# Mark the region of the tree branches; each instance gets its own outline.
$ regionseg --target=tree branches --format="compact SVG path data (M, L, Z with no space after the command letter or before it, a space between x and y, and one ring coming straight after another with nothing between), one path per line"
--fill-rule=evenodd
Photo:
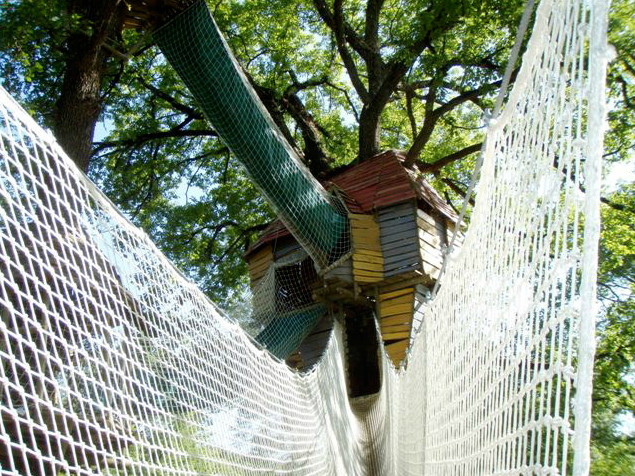
M425 173L437 173L444 167L452 163L462 159L480 150L482 146L482 142L479 142L464 148L435 161L431 163L421 164L419 165L419 169Z
M122 147L127 148L134 147L138 147L148 142L164 140L170 138L184 138L207 137L217 137L217 133L211 129L188 129L184 130L179 128L174 128L169 130L143 133L131 138L99 142L95 143L96 147L93 151L93 155L97 155L104 150L109 148Z

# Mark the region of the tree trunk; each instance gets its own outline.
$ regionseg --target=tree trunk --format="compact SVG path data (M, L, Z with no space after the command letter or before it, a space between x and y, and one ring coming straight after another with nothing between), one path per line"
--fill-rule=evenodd
M377 76L368 79L371 84L372 95L369 101L365 103L360 114L359 127L359 160L364 160L380 153L381 135L381 115L402 78L409 68L405 63L395 61L385 68L376 72Z
M381 110L378 115L376 108L364 106L360 114L359 127L359 156L358 158L360 161L377 155L380 151L380 126Z
M79 5L79 11L90 23L93 28L91 35L80 32L72 34L67 41L68 54L60 96L56 104L54 119L54 132L59 143L65 151L83 171L87 171L90 161L92 144L96 123L102 111L102 91L109 55L103 47L106 38L118 36L123 29L123 16L119 0L92 0L87 6ZM68 13L76 13L72 7Z
M87 171L89 163L95 126L102 108L101 99L101 86L104 69L103 54L95 54L92 50L86 51L86 46L82 46L82 39L78 38L79 41L73 41L76 45L75 54L67 63L61 93L56 106L55 123L54 127L57 140L65 151L83 171Z

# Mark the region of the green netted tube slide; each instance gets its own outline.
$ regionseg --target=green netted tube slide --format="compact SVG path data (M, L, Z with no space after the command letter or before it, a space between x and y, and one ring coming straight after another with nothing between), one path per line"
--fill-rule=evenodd
M198 1L155 32L154 37L166 57L199 103L212 126L237 158L241 161L256 184L262 191L284 223L313 259L318 269L324 267L348 250L337 250L343 245L342 236L348 227L347 218L336 210L329 195L300 162L295 153L276 126L242 72L217 27L204 1Z
M283 359L296 350L305 337L310 333L317 323L325 314L327 310L325 305L318 304L313 306L295 311L289 316L274 318L260 334L255 339L272 354L281 359Z

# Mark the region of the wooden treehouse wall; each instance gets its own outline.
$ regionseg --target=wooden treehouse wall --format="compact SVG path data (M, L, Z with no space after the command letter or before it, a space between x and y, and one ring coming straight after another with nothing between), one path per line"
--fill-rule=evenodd
M319 298L314 295L314 299L343 299L344 294L338 298L330 295L328 289L332 289L335 295L348 289L348 295L360 298L370 297L375 299L375 310L385 348L394 364L398 366L403 360L414 335L422 324L424 305L429 298L430 291L439 276L443 261L443 253L454 230L454 223L443 214L424 202L410 199L404 202L378 209L374 214L349 213L352 248L350 257L324 273L321 280L315 283L303 283L313 288L321 286L323 294ZM271 264L300 258L300 245L290 236L262 248L248 257L252 287L261 279ZM296 368L306 368L312 366L320 357L328 341L333 320L325 317L287 361ZM463 239L461 234L456 243L457 248L461 246Z

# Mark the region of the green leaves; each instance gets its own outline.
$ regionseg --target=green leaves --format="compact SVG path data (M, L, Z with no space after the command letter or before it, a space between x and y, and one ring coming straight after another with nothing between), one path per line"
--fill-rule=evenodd
M609 42L615 49L617 57L610 63L607 77L608 83L608 94L610 109L608 114L610 128L606 137L606 145L605 150L608 155L608 160L628 160L635 149L635 53L635 4L628 0L617 0L612 2L612 6L609 21Z
M633 474L635 458L635 437L622 434L620 426L621 416L626 412L632 416L635 405L635 381L633 377L635 368L635 183L629 183L608 197L615 206L603 206L598 281L598 293L603 306L598 328L598 344L596 354L593 402L592 469L591 474L598 476L617 474Z

